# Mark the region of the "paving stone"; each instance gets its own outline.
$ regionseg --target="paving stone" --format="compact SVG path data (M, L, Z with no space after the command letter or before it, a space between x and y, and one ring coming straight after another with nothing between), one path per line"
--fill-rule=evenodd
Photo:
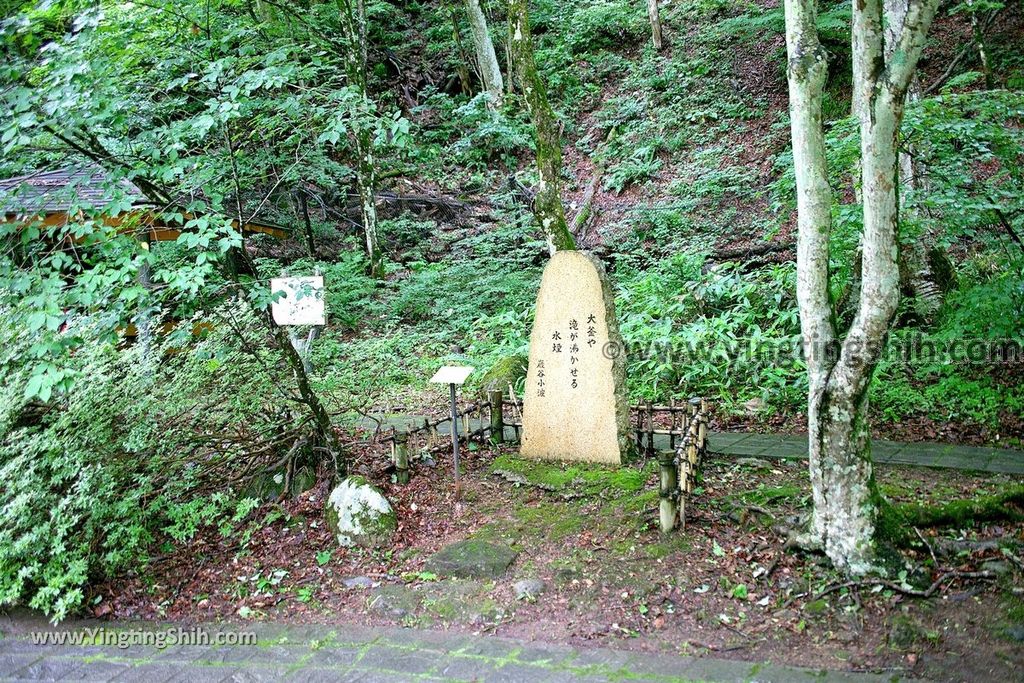
M481 679L485 671L493 669L489 664L478 659L466 658L453 658L449 659L439 659L439 663L433 673L437 676L446 680L455 681L476 681Z
M384 645L375 645L368 650L358 659L357 666L361 669L383 670L411 674L418 674L427 673L435 669L439 663L439 657L432 653L420 653L413 650L406 650Z
M234 672L224 679L224 683L269 683L279 681L286 678L289 672L287 668L275 666L256 667L252 666L251 665Z
M250 646L222 646L198 647L195 647L195 656L193 660L196 664L202 665L209 664L219 664L241 662L249 659L257 648Z
M308 659L302 662L307 665L317 667L347 667L353 664L360 659L363 649L362 647L334 647L332 646L312 651Z
M484 671L481 678L485 683L521 683L527 681L535 681L541 678L546 678L550 670L545 667L514 663L508 663L493 671Z
M118 683L163 683L172 679L181 673L184 669L183 665L167 663L141 663L126 669L118 676L112 680Z
M56 681L70 676L76 669L80 668L83 662L77 659L57 656L48 656L27 664L21 668L14 671L10 674L10 678L46 681Z
M35 645L26 639L18 638L6 638L0 641L0 655L7 654L31 654L41 656L48 654L55 653L61 648L51 645Z
M42 655L34 653L20 652L16 653L0 653L0 677L9 677L16 671L40 659Z
M557 647L525 647L519 650L515 656L516 661L526 663L554 665L565 662L575 656L575 652L570 648L563 648Z
M211 667L204 667L190 666L183 669L169 680L174 683L218 683L228 679L240 671L236 668L219 666Z
M303 667L287 675L283 680L293 683L335 683L341 680L345 672L340 671L336 669L324 669L312 667Z
M293 645L273 645L266 647L261 646L250 648L249 656L243 664L266 664L271 663L285 666L296 665L303 662L315 652L303 643Z
M110 645L105 646L99 646L99 650L95 654L99 655L107 659L123 659L154 660L160 657L164 652L154 647L137 645L121 648Z
M108 681L113 680L130 668L131 664L124 662L100 661L90 661L84 663L67 678L61 680L66 681L87 681L91 682Z

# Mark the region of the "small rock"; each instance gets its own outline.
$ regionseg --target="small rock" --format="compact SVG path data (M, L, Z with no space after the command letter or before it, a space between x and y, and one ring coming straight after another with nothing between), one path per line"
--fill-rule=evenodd
M980 569L983 571L987 571L995 575L1000 576L1006 575L1012 573L1013 569L1012 565L1008 562L1003 560L990 560L981 564Z
M1024 624L1019 624L1008 627L1005 631L1006 636L1017 642L1024 642Z
M402 585L387 585L377 589L370 598L369 605L372 610L383 616L400 619L415 611L419 604L419 599L412 590Z
M823 614L828 611L829 606L827 601L823 599L819 599L808 603L803 607L805 612L811 615L818 615Z
M914 646L916 643L924 641L927 637L925 630L917 623L907 616L897 615L893 620L890 629L888 639L890 647L899 650L907 650Z
M760 398L753 398L743 403L743 405L749 415L755 415L765 408L765 401Z
M739 458L735 461L737 465L744 467L749 467L757 469L770 469L771 467L770 463L760 458L748 457L742 457L744 458Z
M343 584L347 589L366 588L371 588L375 582L371 578L364 576L357 576L355 577L351 577L343 580Z
M546 589L546 585L544 581L537 579L523 579L513 584L513 589L517 600L533 600L540 596Z

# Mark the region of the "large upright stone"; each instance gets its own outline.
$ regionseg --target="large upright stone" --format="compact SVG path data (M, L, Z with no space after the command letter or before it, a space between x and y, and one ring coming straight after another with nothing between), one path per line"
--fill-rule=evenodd
M616 320L611 286L601 262L591 255L580 251L558 251L550 260L544 271L537 299L535 321L531 336L529 362L525 391L521 453L525 457L556 460L619 463L631 447L628 406L625 388L625 353Z

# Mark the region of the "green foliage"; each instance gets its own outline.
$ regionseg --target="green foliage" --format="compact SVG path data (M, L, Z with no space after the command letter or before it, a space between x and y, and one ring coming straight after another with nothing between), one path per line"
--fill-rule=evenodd
M643 4L623 0L589 0L567 8L567 15L564 20L563 40L570 50L575 53L587 52L611 48L621 47L623 43L635 41L645 34L648 26Z
M286 405L276 410L282 373L269 369L276 363L273 351L257 351L256 356L238 350L230 322L252 325L251 313L224 309L212 333L183 349L181 333L166 337L149 357L140 344L123 351L111 345L89 344L73 356L74 371L90 379L53 403L45 404L23 397L30 374L25 367L9 375L0 404L0 491L5 504L0 510L0 604L26 603L60 620L82 604L86 583L124 570L144 568L153 541L163 535L180 543L189 540L203 527L213 525L230 534L255 506L255 501L236 498L224 484L242 465L246 444L225 439L212 444L201 435L242 430L249 438L293 420ZM5 362L26 352L25 332L7 324L1 329ZM267 340L252 334L247 341L259 348Z
M608 171L604 181L604 188L619 194L629 185L637 184L654 176L662 168L662 160L655 158L655 149L648 147L640 147L628 158L618 162Z
M799 328L794 296L794 270L790 265L745 274L740 265L722 264L703 272L703 255L683 252L644 272L618 271L617 301L620 329L627 344L631 393L644 399L663 399L667 396L706 395L728 404L757 396L783 406L799 402L805 390L805 369L796 352Z

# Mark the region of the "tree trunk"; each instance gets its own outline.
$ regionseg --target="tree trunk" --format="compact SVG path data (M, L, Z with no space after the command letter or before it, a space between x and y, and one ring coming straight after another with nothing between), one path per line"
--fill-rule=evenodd
M504 92L504 83L494 47L488 28L485 15L478 0L466 0L468 16L473 38L477 62L485 90L489 97L488 106L495 109L500 108Z
M343 456L344 452L328 413L310 384L303 359L293 345L288 332L274 321L268 306L265 317L270 328L276 344L284 356L287 363L294 373L301 400L309 409L313 417L315 430L322 443L322 447L326 450L331 458L336 477L343 478L347 473L347 464Z
M372 133L368 128L364 128L356 133L357 175L358 191L367 253L370 261L370 276L380 278L384 276L383 260L378 241L378 220L376 208L376 173Z
M653 45L656 51L660 51L663 47L662 30L659 11L658 0L647 0L647 6L648 14L651 26Z
M970 16L972 31L972 35L976 49L985 79L986 89L990 90L995 87L994 79L985 44L984 35L973 0L966 0Z
M798 254L797 291L802 335L809 376L808 422L811 477L814 505L807 541L823 549L836 567L854 576L876 569L875 529L879 497L872 474L866 393L899 300L896 234L897 210L897 173L896 138L903 111L904 99L939 0L928 0L910 10L893 48L892 59L887 61L883 41L881 0L857 0L853 8L854 109L861 122L861 164L864 225L861 290L854 319L839 347L828 286L829 241L832 197L828 181L821 108L822 93L827 73L826 57L817 35L814 0L786 0L785 5L792 136L797 187L798 223Z
M901 240L899 247L900 290L912 297L916 314L923 321L930 322L941 307L944 293L937 285L935 276L931 269L926 246L931 237L927 232L919 236L915 235ZM907 213L905 199L906 191L918 189L919 180L924 174L915 162L912 148L906 143L905 149L899 153L898 164L899 189L898 205L901 216L900 224L909 222L904 217ZM910 0L884 0L885 32L885 54L887 60L891 60L897 42L904 25ZM919 89L915 78L908 89L905 101L908 105L920 98ZM898 234L906 234L898 229Z
M537 193L534 198L534 212L547 238L549 250L553 255L557 250L573 250L577 247L567 225L560 195L561 150L560 132L554 114L547 99L545 86L538 74L534 56L527 9L527 0L509 0L510 43L519 80L535 130L536 159L540 177Z
M367 253L370 263L370 274L374 277L383 277L384 273L382 256L378 245L378 222L375 202L377 181L373 145L372 120L375 114L375 106L368 96L366 71L367 55L366 22L365 5L363 0L338 0L341 27L346 46L345 57L346 75L350 84L356 87L363 101L365 112L357 112L353 115L354 137L356 156L356 177Z
M317 255L315 241L312 224L308 208L308 200L304 189L300 187L295 194L295 200L300 214L303 221L304 235L306 246L307 254L310 258L315 260Z
M457 67L461 88L463 94L469 96L472 92L468 62L468 56L464 48L459 27L459 25L454 6L450 6L449 9L453 32L453 37L459 56L459 62Z

